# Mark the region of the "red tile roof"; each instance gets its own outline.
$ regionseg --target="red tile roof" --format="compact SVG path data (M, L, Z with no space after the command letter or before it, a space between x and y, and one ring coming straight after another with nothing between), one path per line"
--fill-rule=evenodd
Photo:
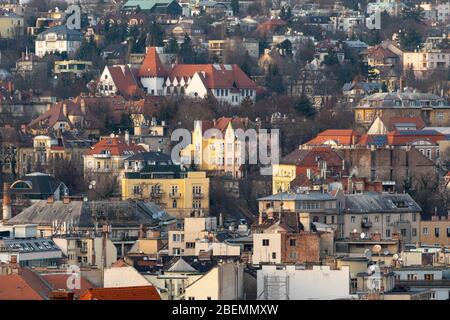
M5 275L0 276L0 300L44 300L44 298L39 294L37 290L33 289L21 275L15 274Z
M146 151L143 146L132 143L127 144L122 138L118 137L109 137L101 140L91 147L91 149L86 152L85 155L89 155L100 154L108 152L112 156L121 156L130 155Z
M81 296L79 300L161 300L161 299L159 294L154 286L136 286L132 287L125 287L107 288L89 289Z
M51 286L53 290L68 290L67 286L67 282L68 278L71 275L63 273L59 273L61 274L42 274L40 275L42 279L43 279ZM75 289L73 290L75 298L77 298L81 296L85 291L91 288L95 287L92 283L82 276L81 275L80 282L81 285L80 289Z
M330 129L324 131L320 133L314 138L306 143L306 145L322 145L328 141L335 141L339 145L351 145L356 143L358 137L358 133L356 131L347 129Z
M149 47L146 54L143 62L140 68L138 73L139 77L166 77L167 73L163 65L160 60L157 52L155 47Z
M175 78L180 82L182 78L185 81L193 77L196 72L203 76L203 81L207 89L223 88L230 89L256 89L257 85L244 73L238 65L234 64L229 65L219 64L176 64L169 73L169 78L172 82Z
M202 123L202 133L203 133L209 129L214 128L219 130L223 133L225 133L225 131L229 124L231 123L233 129L237 129L239 128L243 129L247 128L248 124L248 119L246 118L234 117L222 117L215 120L203 120Z
M137 94L139 90L139 86L134 74L132 70L126 65L122 65L120 66L109 66L107 67L115 85L118 91L122 95L133 95Z
M72 124L68 116L79 116L84 117L85 121L89 121L91 128L98 128L99 126L98 120L92 115L88 108L86 108L86 114L83 114L81 107L81 98L77 98L73 100L67 100L61 101L55 104L47 111L30 122L31 123L27 126L31 128L39 126L41 124L45 124L45 126L49 128L54 126L58 121L64 122L68 122L71 126ZM64 105L68 106L67 107L67 117L64 113Z
M414 117L390 117L386 119L382 119L388 129L388 130L392 130L396 129L394 125L399 124L411 123L415 124L417 130L419 130L423 129L426 125L422 117L418 116Z

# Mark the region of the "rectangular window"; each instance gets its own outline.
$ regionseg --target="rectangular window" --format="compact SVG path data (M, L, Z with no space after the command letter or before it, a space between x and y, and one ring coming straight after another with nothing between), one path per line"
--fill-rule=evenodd
M263 239L262 242L262 246L269 246L269 239Z
M386 238L390 238L391 236L391 230L390 229L386 229Z
M297 240L295 239L290 239L290 245L291 247L295 247L297 244Z
M423 227L422 232L423 235L428 235L428 228L427 227Z
M355 223L355 216L351 216L351 223Z
M272 252L272 259L276 259L276 253L274 252Z

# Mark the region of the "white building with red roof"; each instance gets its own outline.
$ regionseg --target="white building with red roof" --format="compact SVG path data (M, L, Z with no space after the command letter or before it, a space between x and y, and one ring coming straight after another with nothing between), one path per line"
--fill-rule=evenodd
M129 141L127 133L124 138L111 134L111 136L103 138L84 153L84 168L85 176L91 174L106 174L112 176L118 176L121 169L123 168L125 159L136 154L147 151L142 145L135 144Z
M207 96L212 96L220 102L226 102L232 105L239 105L245 99L255 100L257 87L256 83L245 74L237 64L177 64L167 70L161 62L156 48L150 46L147 51L144 61L139 70L138 75L145 92L150 95L162 95L166 96L173 95L187 95L193 97L205 98Z
M103 71L98 81L97 86L97 92L102 96L113 96L117 95L126 96L134 96L139 94L140 88L139 83L137 79L136 70L134 70L127 65L116 65L112 66L106 66Z

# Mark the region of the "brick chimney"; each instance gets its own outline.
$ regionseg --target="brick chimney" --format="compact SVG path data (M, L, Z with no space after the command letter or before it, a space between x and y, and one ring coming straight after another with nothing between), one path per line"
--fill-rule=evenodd
M10 219L11 219L11 200L9 192L10 185L6 182L4 182L3 187L3 220L6 221Z
M63 204L69 204L70 202L70 198L68 196L64 196L63 199Z
M141 239L145 239L146 237L146 229L144 224L140 224L139 231L139 238Z
M50 204L54 203L54 197L53 196L49 196L47 199L47 203Z

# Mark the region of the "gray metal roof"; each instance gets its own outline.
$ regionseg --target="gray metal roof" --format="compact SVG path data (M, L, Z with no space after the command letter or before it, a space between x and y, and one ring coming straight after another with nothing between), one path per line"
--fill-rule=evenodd
M324 201L335 200L335 198L330 195L331 194L318 192L302 193L293 193L283 192L281 193L280 193L264 197L258 199L258 201Z
M408 212L417 213L422 211L421 207L413 200L409 194L392 194L384 193L368 192L361 194L353 194L344 196L346 200L345 209L345 213L393 213Z
M71 201L65 205L62 201L56 201L53 203L49 203L45 200L37 202L24 210L19 214L8 221L7 225L12 225L30 223L42 226L51 226L56 219L59 224L65 222L75 228L90 228L94 227L96 223L100 226L107 223L113 227L138 227L142 224L149 226L156 226L161 222L169 220L172 217L166 213L158 206L151 203L145 203L141 201Z

